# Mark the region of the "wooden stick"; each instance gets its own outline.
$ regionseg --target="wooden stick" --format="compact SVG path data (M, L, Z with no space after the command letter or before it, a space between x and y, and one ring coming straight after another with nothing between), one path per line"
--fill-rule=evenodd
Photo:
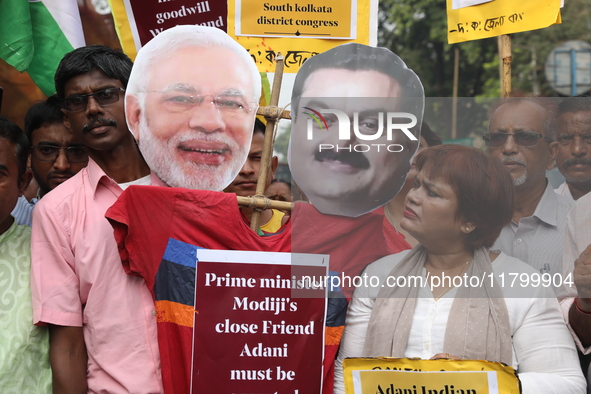
M499 49L499 54L502 61L501 86L501 97L510 97L512 88L511 83L511 64L512 58L511 41L511 37L508 35L501 35L499 38L500 42Z
M278 117L267 117L267 121L263 146L263 150L261 158L260 173L257 181L256 196L263 196L266 186L266 182L270 169L271 160L272 156L274 131L276 122L278 121ZM280 52L275 56L276 64L270 102L270 107L277 107L279 100L280 93L283 74L284 63L284 59ZM251 218L251 228L256 232L259 226L260 220L260 210L254 209Z
M273 118L280 119L278 118L287 119L291 119L291 115L289 110L283 110L277 107L266 106L264 107L259 107L257 111L257 115L259 115L263 116L267 118Z
M239 206L251 208L266 209L292 210L294 205L292 202L272 200L264 196L255 196L247 197L237 196L237 201Z
M457 109L458 93L459 71L459 49L457 46L454 50L455 55L454 56L454 73L453 82L452 105L452 122L451 139L457 139Z

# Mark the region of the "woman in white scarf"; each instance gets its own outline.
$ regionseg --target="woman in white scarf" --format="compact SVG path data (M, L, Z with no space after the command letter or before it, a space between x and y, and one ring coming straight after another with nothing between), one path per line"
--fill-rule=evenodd
M345 330L335 370L335 393L344 393L342 363L343 358L369 356L470 359L480 359L507 363L518 371L524 393L585 393L585 385L573 341L564 323L557 301L550 287L515 284L511 288L510 273L533 275L535 270L517 259L489 250L503 227L511 220L513 209L513 186L510 176L501 165L477 149L451 145L442 145L425 150L417 158L417 174L413 188L408 194L402 227L420 242L411 250L383 258L368 266L364 273L369 277L376 276L380 279L377 287L357 287L348 312Z

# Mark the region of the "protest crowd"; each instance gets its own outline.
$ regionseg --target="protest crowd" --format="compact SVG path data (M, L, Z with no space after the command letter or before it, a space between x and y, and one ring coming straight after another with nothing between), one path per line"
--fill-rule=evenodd
M0 115L0 393L229 393L196 387L193 365L200 357L192 343L200 309L195 305L197 254L200 249L328 254L330 275L367 276L376 278L375 284L331 286L327 290L326 315L312 325L290 326L284 322L235 327L250 332L264 329L277 333L318 328L324 337L318 369L321 393L345 393L344 361L348 358L379 357L493 361L514 367L524 393L588 393L591 337L591 97L573 97L557 101L539 97L500 98L490 109L484 150L441 142L436 124L424 122L425 96L420 78L397 55L386 49L348 43L307 59L296 76L291 103L292 126L288 161L294 182L307 198L293 202L291 210L261 209L258 231L249 228L256 207L238 205L237 197L254 197L262 164L267 119L256 115L261 96L261 77L248 51L217 28L185 25L166 30L142 47L133 63L126 54L98 45L83 46L65 55L54 75L56 94L29 107L23 129ZM292 183L275 178L279 158L271 157L263 194L274 200L292 202ZM391 277L431 278L430 286L384 286ZM254 305L279 313L303 305L277 298ZM474 287L431 279L444 278L490 278ZM555 164L566 181L555 189L545 175ZM516 277L533 279L518 291L507 283ZM275 357L290 357L286 346L275 350ZM241 352L253 358L265 344ZM397 116L376 117L371 111L396 112ZM330 130L350 126L348 137ZM210 276L211 283L226 284L226 278ZM208 359L200 362L215 366L226 361ZM256 378L269 381L270 373L260 371ZM234 328L228 321L217 332ZM307 360L294 360L304 370Z

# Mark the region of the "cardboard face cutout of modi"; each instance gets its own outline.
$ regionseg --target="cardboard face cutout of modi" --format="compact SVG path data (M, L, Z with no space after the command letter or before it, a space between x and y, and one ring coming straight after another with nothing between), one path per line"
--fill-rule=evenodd
M413 156L417 149L424 108L424 91L420 80L397 55L384 48L375 48L358 44L344 44L308 59L297 74L292 95L292 126L288 156L288 161L294 180L318 210L325 214L356 217L371 211L385 204L395 196L404 184Z
M188 25L174 27L159 34L139 51L132 70L125 98L126 118L130 129L138 141L140 150L149 166L160 179L169 186L206 190L221 191L234 180L247 158L261 90L261 80L255 64L246 50L221 30L209 27Z

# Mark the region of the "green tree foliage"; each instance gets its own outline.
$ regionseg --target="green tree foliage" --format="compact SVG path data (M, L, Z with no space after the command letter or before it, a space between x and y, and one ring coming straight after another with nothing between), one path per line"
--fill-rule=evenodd
M419 76L423 82L426 95L432 97L451 97L453 87L454 46L460 48L460 73L462 81L459 85L458 95L470 97L482 95L485 81L490 78L498 78L499 71L484 67L488 63L494 62L497 55L496 39L486 39L451 45L447 44L447 18L444 0L381 0L380 5L379 32L378 37L379 45L390 49L401 57Z
M587 0L565 0L565 5L561 12L563 23L543 29L515 34L512 35L513 45L513 76L512 81L514 89L520 91L528 93L536 93L543 96L554 96L558 95L551 88L546 80L544 73L544 65L548 56L553 48L568 40L580 40L591 43L591 3Z
M497 39L493 38L466 42L451 45L447 44L447 20L444 0L382 0L379 4L380 11L378 41L380 46L387 47L402 57L405 61L421 78L425 86L426 95L433 97L448 97L452 95L454 51L456 47L460 49L460 79L458 96L499 96L499 63L497 51ZM513 76L512 83L515 90L527 94L555 95L548 86L544 74L544 63L552 48L567 40L583 40L591 43L591 3L587 0L565 0L565 6L562 10L563 23L534 31L512 34L513 47L512 58Z
M497 38L492 38L465 42L451 45L447 43L447 22L445 0L380 0L379 8L378 44L390 49L401 57L422 79L427 97L452 97L453 85L454 51L457 47L460 53L458 93L459 97L500 97L499 66ZM587 0L565 0L565 6L562 10L563 23L534 31L512 34L512 83L514 92L525 95L556 96L545 80L544 67L547 56L554 47L567 40L583 40L591 43L591 2ZM485 126L486 113L491 100L459 100L458 124L462 126L458 131L459 138L481 133ZM426 119L434 130L446 138L451 138L451 99L430 99L427 106Z

